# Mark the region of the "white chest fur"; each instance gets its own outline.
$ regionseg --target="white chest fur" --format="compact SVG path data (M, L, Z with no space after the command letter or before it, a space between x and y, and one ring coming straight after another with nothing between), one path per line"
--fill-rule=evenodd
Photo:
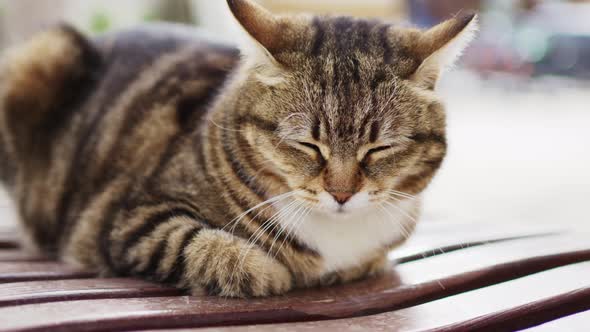
M343 214L315 212L310 213L305 219L297 221L298 227L293 227L293 221L288 219L280 221L284 227L291 228L299 240L320 253L324 259L324 273L350 268L362 264L377 250L404 238L412 228L414 221L410 216L418 203L414 201L407 200L397 204L397 207L388 205L381 208L374 206L360 209L351 213Z

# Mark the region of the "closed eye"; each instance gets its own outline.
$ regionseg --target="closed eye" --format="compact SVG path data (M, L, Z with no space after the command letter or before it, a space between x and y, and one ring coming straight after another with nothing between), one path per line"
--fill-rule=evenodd
M380 152L388 150L393 148L393 146L392 145L388 145L386 146L382 146L374 148L371 149L367 151L366 156L367 156Z
M320 156L322 156L321 149L316 145L311 143L305 142L296 142L300 145L308 149L312 149L313 150Z

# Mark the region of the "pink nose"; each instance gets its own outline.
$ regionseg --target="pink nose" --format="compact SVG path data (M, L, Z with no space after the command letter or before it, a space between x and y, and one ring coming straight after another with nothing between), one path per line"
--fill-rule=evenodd
M330 192L330 193L335 199L338 203L342 205L349 201L350 199L353 195L353 193L347 192Z

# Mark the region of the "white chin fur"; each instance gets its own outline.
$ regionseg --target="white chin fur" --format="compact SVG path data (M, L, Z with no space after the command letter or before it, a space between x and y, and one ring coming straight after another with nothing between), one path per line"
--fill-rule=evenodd
M347 269L364 263L379 249L403 239L412 228L414 221L409 216L413 215L419 200L405 200L397 203L400 209L384 204L382 208L368 202L368 195L356 194L341 210L337 204L327 193L328 197L320 197L320 207L312 212L303 220L298 220L297 216L282 218L280 222L282 226L289 231L293 231L298 240L320 253L324 260L324 273Z

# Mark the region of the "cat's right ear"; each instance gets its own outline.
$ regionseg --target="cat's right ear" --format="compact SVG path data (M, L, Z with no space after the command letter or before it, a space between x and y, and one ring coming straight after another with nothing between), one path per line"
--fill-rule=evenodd
M279 23L273 14L254 2L247 0L228 0L228 5L233 15L247 33L261 46L269 52L271 52L277 48L279 43L278 33Z
M233 15L241 26L250 37L251 41L242 47L249 61L253 62L258 71L258 76L262 82L272 85L282 81L280 66L276 61L273 54L281 49L284 40L281 36L281 24L278 18L266 9L251 0L227 0L230 9Z

